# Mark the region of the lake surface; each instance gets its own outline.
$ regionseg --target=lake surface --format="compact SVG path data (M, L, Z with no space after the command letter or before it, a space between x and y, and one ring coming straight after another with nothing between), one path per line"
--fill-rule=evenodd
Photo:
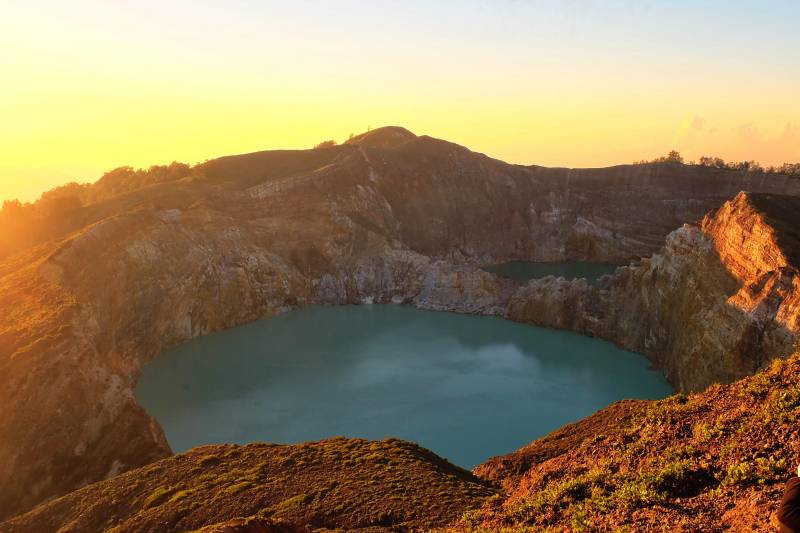
M468 469L495 455L508 453L569 422L577 420L617 400L627 398L662 398L673 392L660 373L649 370L646 358L617 348L609 343L567 332L544 329L495 318L426 311L395 305L307 308L193 340L163 355L145 367L135 393L143 406L162 424L170 444L177 453L202 444L259 441L294 443L340 435L376 439L392 436L414 441Z
M500 275L523 281L537 278L541 278L551 275L568 279L586 278L590 284L594 283L603 275L615 273L617 266L612 264L581 262L531 262L515 261L487 267L484 270Z

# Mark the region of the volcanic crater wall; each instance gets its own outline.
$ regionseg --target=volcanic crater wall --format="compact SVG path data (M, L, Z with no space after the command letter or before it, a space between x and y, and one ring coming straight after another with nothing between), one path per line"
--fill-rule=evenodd
M512 297L507 314L510 319L539 325L573 330L611 340L624 347L648 355L670 380L681 391L700 390L715 382L727 383L756 372L773 358L791 355L800 335L800 286L796 258L798 233L795 221L800 220L800 201L795 197L741 193L696 225L686 225L668 235L665 246L658 252L629 266L618 268L614 276L605 278L597 286L589 286L582 280L569 281L552 277L530 282Z
M132 392L140 367L164 350L188 339L305 305L399 302L431 309L490 314L602 336L651 356L679 388L696 388L710 379L731 379L762 364L743 348L732 352L743 361L720 361L727 341L715 328L750 328L750 338L771 346L759 357L768 358L781 351L793 335L777 328L760 328L754 316L796 332L794 295L797 282L790 260L774 275L779 259L765 259L759 283L744 269L747 292L725 262L734 262L733 252L719 252L712 217L701 228L685 227L670 236L665 250L636 266L624 268L597 289L550 278L522 286L477 269L477 265L508 260L580 260L621 262L656 251L669 231L696 219L742 189L800 194L800 181L676 165L642 165L586 170L550 169L509 165L458 146L396 129L376 131L347 145L323 150L267 152L224 158L198 166L188 178L138 189L83 208L73 218L42 233L42 241L3 259L0 270L0 404L0 462L11 475L0 477L0 520L56 496L171 453L159 425L138 406ZM691 332L674 337L688 315L697 319ZM699 338L703 349L686 350Z

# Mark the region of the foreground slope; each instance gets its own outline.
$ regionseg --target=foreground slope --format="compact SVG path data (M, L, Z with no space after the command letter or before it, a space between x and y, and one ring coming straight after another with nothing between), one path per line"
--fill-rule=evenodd
M519 285L477 269L480 264L514 259L623 261L658 250L669 230L694 220L743 189L800 195L800 180L670 164L624 166L605 169L571 170L509 165L447 142L392 128L372 131L343 146L316 150L263 152L220 158L155 181L127 180L103 183L84 204L53 219L39 220L30 240L8 240L0 270L0 462L11 475L0 477L0 520L21 513L43 501L171 454L159 425L137 405L132 391L141 367L164 350L191 338L305 305L395 301L431 309L504 315ZM679 384L680 375L667 373Z
M509 455L492 459L475 469L476 478L413 444L392 440L378 442L338 439L293 446L260 445L202 447L91 485L1 524L0 530L12 532L66 531L190 531L218 524L207 531L306 532L320 528L374 531L414 531L432 528L450 531L775 531L775 512L782 488L800 460L800 355L774 362L768 369L730 385L717 385L702 393L675 396L659 401L623 401L557 431Z
M412 443L392 439L376 442L353 439L336 438L319 442L286 446L267 444L204 446L90 486L47 504L1 526L7 532L81 531L190 531L227 522L238 517L251 518L252 529L264 524L293 524L297 527L379 531L418 530L447 525L498 492L489 484Z
M775 513L784 485L800 461L800 355L786 360L777 360L763 372L730 385L717 385L702 393L675 396L659 401L621 401L586 419L566 427L510 455L495 458L476 468L474 473L497 482L506 489L506 496L472 515L457 528L479 525L489 528L512 527L517 530L530 526L534 532L551 526L556 531L571 527L586 531L608 531L627 527L631 531L776 531Z

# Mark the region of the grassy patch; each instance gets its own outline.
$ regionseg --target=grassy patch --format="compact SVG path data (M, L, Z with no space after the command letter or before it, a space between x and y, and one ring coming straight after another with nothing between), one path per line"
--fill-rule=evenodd
M722 436L724 433L724 425L720 422L713 423L703 422L699 422L692 427L692 432L693 438L697 443L702 444Z
M729 465L727 469L722 473L720 482L721 486L726 486L746 484L762 484L779 481L785 475L787 464L785 458L777 458L771 456L767 458L760 457L750 462L746 461L738 462Z
M781 389L773 390L768 396L762 407L762 415L764 423L775 422L781 423L788 422L793 422L797 420L798 408L800 405L800 388L795 387L787 390Z
M157 487L145 500L142 507L147 508L154 507L164 503L174 494L180 489L177 487Z
M252 482L246 481L242 481L244 482L237 483L229 486L225 488L223 492L227 495L233 495L237 494L254 486Z
M215 466L221 463L221 458L215 455L206 455L200 458L198 462L199 462L200 466L205 467Z
M313 499L313 495L304 494L300 494L286 499L277 504L273 508L273 512L278 515L290 513L292 511L304 505Z

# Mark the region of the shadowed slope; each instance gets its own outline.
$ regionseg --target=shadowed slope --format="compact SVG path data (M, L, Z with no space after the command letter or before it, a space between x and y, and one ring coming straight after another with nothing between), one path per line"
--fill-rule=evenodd
M501 239L494 247L503 246L504 255L493 259L584 260L619 262L657 250L667 233L685 222L693 221L741 190L800 195L800 180L787 177L674 164L625 165L596 169L572 169L511 165L470 151L455 144L425 136L418 137L402 127L384 127L358 135L343 145L311 150L276 150L221 157L192 167L176 164L141 172L125 168L112 171L96 184L63 189L56 196L60 202L44 202L29 215L17 219L10 213L0 218L0 259L27 247L60 238L104 218L137 209L184 208L203 199L233 197L256 186L274 192L307 181L317 182L317 191L332 196L344 194L353 183L323 180L322 176L369 174L371 184L390 200L402 227L425 224L426 242L419 243L424 254L458 248L481 255L493 251L486 238ZM486 236L486 226L507 230ZM437 234L450 231L433 242L427 242Z

